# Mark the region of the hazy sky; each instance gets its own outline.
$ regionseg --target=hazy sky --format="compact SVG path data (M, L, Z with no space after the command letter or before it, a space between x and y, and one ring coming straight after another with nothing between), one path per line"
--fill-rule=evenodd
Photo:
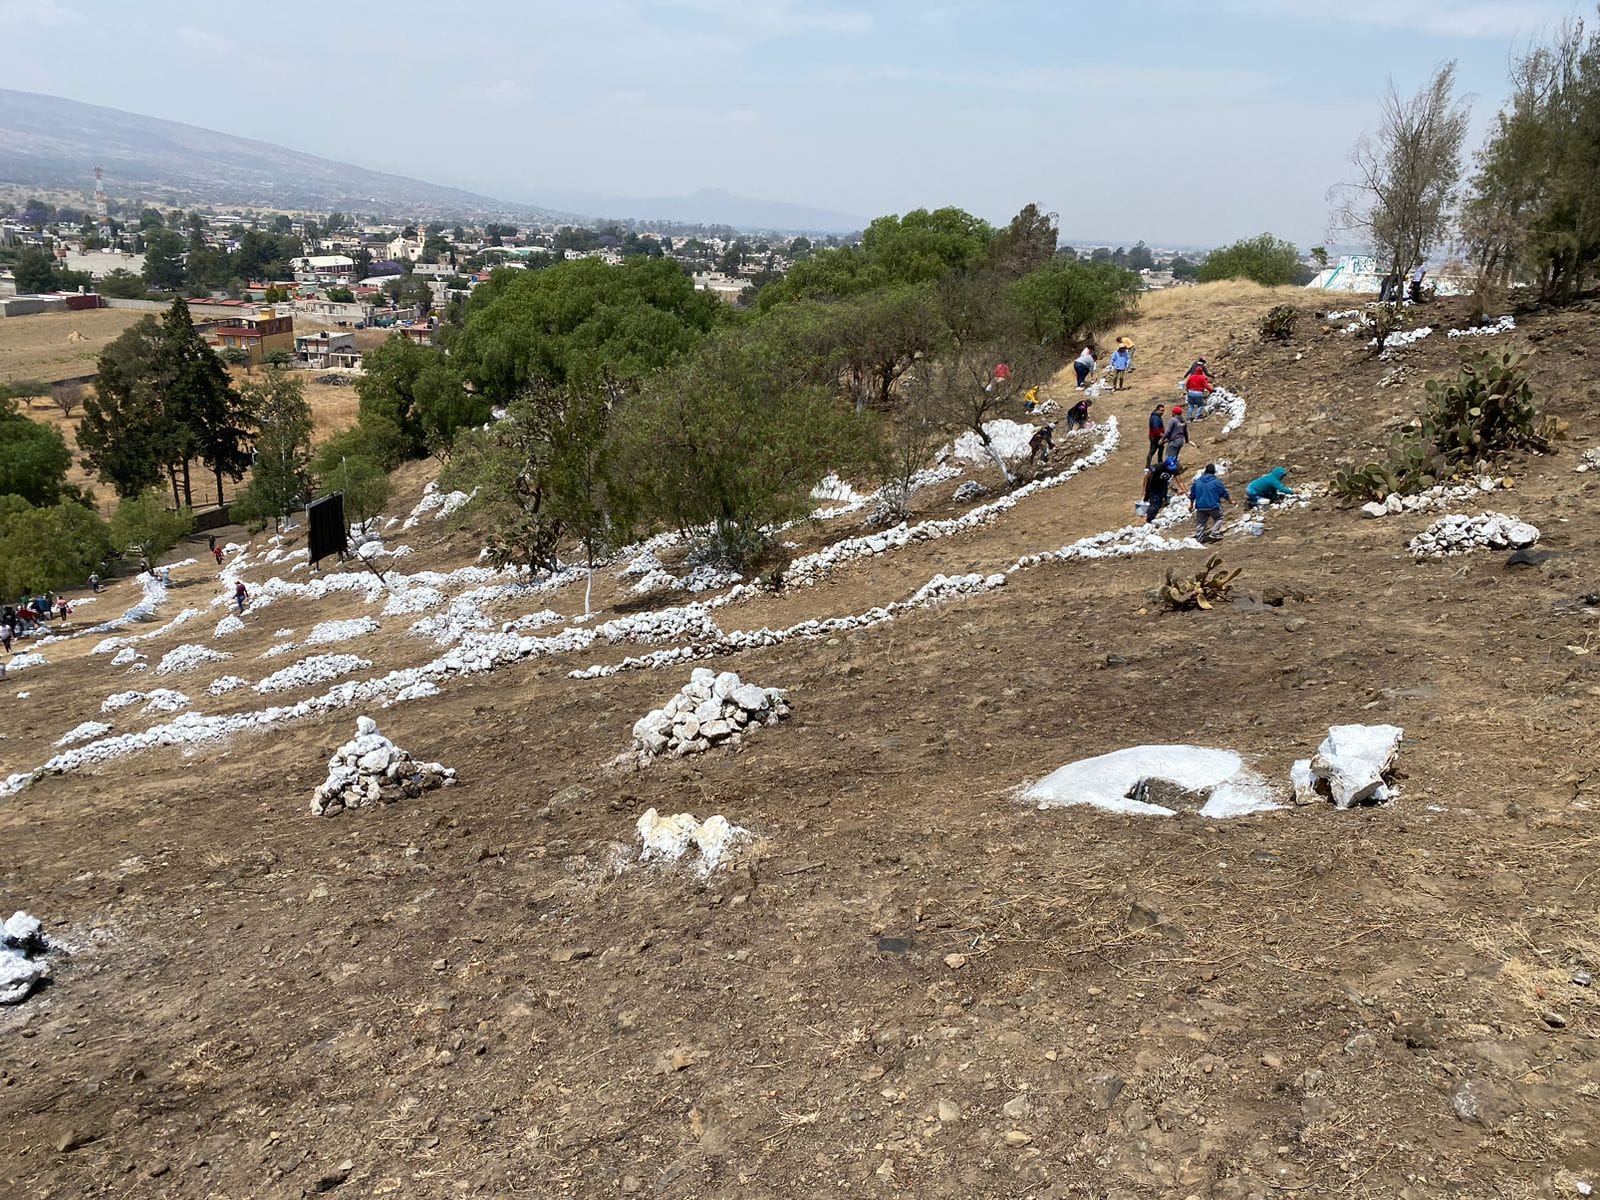
M1572 3L1541 0L1126 0L1122 3L905 0L474 0L449 4L388 0L282 0L262 8L156 0L0 0L8 85L181 121L513 200L535 199L542 188L634 195L675 195L708 186L864 215L953 203L999 221L1032 199L1057 212L1068 237L1212 244L1268 229L1308 245L1325 237L1328 186L1344 176L1346 151L1375 115L1376 97L1390 75L1409 92L1443 59L1458 58L1462 87L1475 97L1474 141L1504 96L1507 55L1574 10Z

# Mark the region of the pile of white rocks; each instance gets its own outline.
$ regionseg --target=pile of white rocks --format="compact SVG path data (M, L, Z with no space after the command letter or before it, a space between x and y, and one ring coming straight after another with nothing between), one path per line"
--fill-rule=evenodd
M1591 470L1600 469L1600 447L1593 447L1583 452L1578 463L1574 468L1576 473L1586 473Z
M1358 804L1387 802L1398 793L1395 783L1395 762L1403 734L1401 727L1386 724L1369 726L1352 724L1332 726L1312 759L1296 761L1290 770L1295 803L1304 805L1331 800L1338 809L1348 809Z
M1461 329L1452 329L1448 331L1447 336L1453 339L1466 337L1498 335L1515 331L1517 326L1514 317L1507 313L1496 319L1493 323Z
M1409 512L1442 510L1483 493L1488 493L1506 486L1505 481L1482 474L1474 480L1462 484L1436 485L1416 494L1408 495L1391 494L1382 501L1373 501L1361 506L1360 510L1366 517L1377 518Z
M27 998L37 986L51 975L50 963L43 956L58 948L43 932L41 922L24 911L17 911L0 926L0 1004L16 1004Z
M370 717L362 716L357 721L357 737L341 746L330 760L327 779L314 792L310 807L314 815L333 816L345 810L393 802L405 797L415 798L426 791L455 785L457 772L438 763L420 762L383 735Z
M1408 549L1417 558L1440 558L1467 553L1480 549L1501 550L1531 546L1539 540L1540 532L1536 527L1511 516L1495 512L1488 512L1477 515L1450 514L1436 521L1410 541Z
M665 704L637 721L632 731L641 758L647 760L666 754L679 757L708 750L716 745L741 745L746 733L761 725L774 726L791 712L784 690L744 683L736 673L726 671L719 674L703 667L694 669L689 683Z
M155 667L154 673L159 676L193 671L205 663L225 660L231 656L225 653L214 651L202 645L194 644L183 644L167 652Z

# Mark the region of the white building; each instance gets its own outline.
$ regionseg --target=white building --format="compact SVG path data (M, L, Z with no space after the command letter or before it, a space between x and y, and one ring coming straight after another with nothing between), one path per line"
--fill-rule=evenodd
M344 255L316 255L295 258L291 262L294 280L301 283L336 284L353 282L356 273L354 259Z

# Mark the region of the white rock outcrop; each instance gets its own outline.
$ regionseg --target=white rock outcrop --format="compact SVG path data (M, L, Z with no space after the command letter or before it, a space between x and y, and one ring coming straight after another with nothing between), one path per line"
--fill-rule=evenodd
M791 712L784 691L744 683L736 673L726 671L718 674L705 667L695 668L687 685L663 705L635 723L632 737L642 759L647 760L666 754L680 756L707 751L717 745L740 745L747 733L762 725L775 725Z
M1501 550L1531 546L1542 536L1536 527L1515 517L1495 512L1486 512L1475 516L1451 514L1437 520L1409 542L1408 549L1416 558L1439 558L1467 553L1481 549Z
M1337 809L1346 809L1362 803L1380 803L1393 798L1398 793L1394 783L1395 762L1403 735L1401 727L1385 724L1373 726L1351 724L1332 726L1313 758L1295 762L1290 770L1296 803L1304 805L1331 800Z
M456 783L456 771L438 763L420 762L383 735L370 717L362 716L357 721L357 736L339 748L330 760L327 779L314 791L310 806L313 814L331 817L347 809L372 806L418 796L425 791Z

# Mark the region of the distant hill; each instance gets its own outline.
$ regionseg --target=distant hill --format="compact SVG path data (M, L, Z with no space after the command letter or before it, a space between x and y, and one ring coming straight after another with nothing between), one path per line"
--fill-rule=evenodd
M563 211L582 212L598 218L628 218L642 221L659 220L693 224L726 225L741 229L798 232L847 233L863 229L869 222L858 216L798 204L741 197L720 189L701 189L687 196L665 197L630 197L541 189L533 197L540 203Z
M396 175L377 172L264 143L183 124L55 97L0 88L0 182L30 187L88 190L95 165L104 169L111 194L184 206L199 204L459 216L541 215L541 210Z

